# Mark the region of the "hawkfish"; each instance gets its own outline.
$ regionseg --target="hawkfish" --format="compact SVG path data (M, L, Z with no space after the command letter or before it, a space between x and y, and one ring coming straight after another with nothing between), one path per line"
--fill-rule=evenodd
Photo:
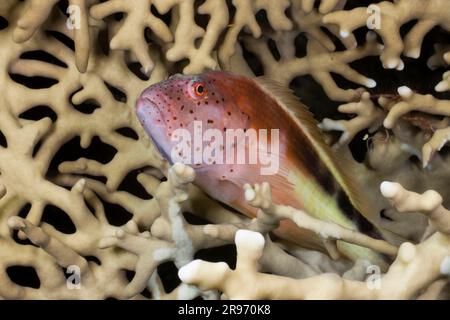
M210 71L197 75L174 75L145 89L136 102L136 113L142 126L160 152L170 163L181 162L192 165L196 173L195 184L213 198L250 217L256 217L257 210L245 201L243 186L248 183L253 184L267 182L271 185L273 203L286 205L303 210L313 217L368 234L380 234L371 222L375 216L360 187L334 155L333 151L326 143L311 113L289 89L265 77L251 78L223 71ZM274 233L282 239L310 248L325 248L323 241L310 231L298 227L291 221L283 220ZM383 258L375 251L338 240L339 251L352 260L363 259L382 264Z

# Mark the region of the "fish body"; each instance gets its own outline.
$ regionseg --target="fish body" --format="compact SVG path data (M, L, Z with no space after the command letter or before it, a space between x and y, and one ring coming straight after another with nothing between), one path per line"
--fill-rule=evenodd
M250 78L226 72L211 71L200 75L175 75L144 90L136 103L136 113L142 125L162 154L172 163L176 157L179 161L192 165L196 172L196 184L212 197L251 217L256 216L256 209L248 205L244 198L243 184L270 182L274 203L288 205L300 209L317 218L338 224L344 227L365 232L376 232L363 214L371 211L352 180L334 157L332 152L323 139L312 116L289 89L265 78ZM301 229L289 221L283 221L275 233L286 240L316 249L322 246L320 239L307 230ZM340 242L339 249L351 259L364 258L378 263L382 263L379 255L369 249L346 243ZM238 164L237 153L243 149L245 153ZM229 135L234 139L227 139L227 133L233 130L242 134ZM234 161L226 161L229 154L235 155ZM186 135L196 139L185 142ZM259 153L252 158L255 150Z

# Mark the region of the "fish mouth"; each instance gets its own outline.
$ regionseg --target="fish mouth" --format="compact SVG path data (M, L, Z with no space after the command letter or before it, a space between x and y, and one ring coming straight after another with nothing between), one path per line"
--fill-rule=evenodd
M153 125L159 125L163 126L165 122L164 123L164 118L163 114L156 103L147 97L141 97L136 101L135 111L141 123L145 127L146 118L147 119L152 122Z

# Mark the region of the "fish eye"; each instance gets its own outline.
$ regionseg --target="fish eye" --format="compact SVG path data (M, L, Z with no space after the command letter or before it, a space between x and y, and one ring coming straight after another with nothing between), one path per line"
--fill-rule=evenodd
M202 97L206 95L207 91L203 83L199 82L194 84L194 91L196 96L198 97Z

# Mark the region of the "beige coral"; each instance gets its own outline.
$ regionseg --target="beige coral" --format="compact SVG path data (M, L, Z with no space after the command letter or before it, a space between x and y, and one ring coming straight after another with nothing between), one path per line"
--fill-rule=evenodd
M438 92L450 91L450 71L448 71L443 74L443 80L436 85L435 90Z
M351 33L353 27L364 26L368 8L345 10L345 0L277 0L207 0L201 3L193 0L153 0L125 1L69 0L66 5L58 1L6 0L0 2L0 80L2 91L0 106L0 297L15 299L89 299L120 298L145 299L144 291L149 290L153 299L195 298L218 299L219 293L214 288L223 290L228 298L439 298L449 281L439 276L447 273L448 265L441 260L448 254L448 212L444 207L450 205L448 156L440 150L449 140L448 99L400 89L399 94L382 94L377 102L372 90L377 75L354 66L357 60L380 55L387 64L401 69L400 53L417 56L424 35L431 26L439 25L448 31L447 2L432 0L436 10L419 1L381 1L382 19L390 28L375 30L385 43L383 48L370 33L367 39ZM343 240L393 255L397 253L397 244L373 239L361 233L317 220L285 204L273 204L268 196L269 186L246 186L248 200L260 209L257 218L251 220L231 211L207 196L192 183L194 176L191 168L177 165L171 167L160 156L134 116L135 100L144 88L176 72L199 73L207 69L224 69L252 76L252 58L261 63L265 74L286 84L298 77L311 75L331 100L345 102L337 111L357 117L337 120L334 115L322 122L322 129L343 131L338 147L346 149L360 131L369 130L367 155L362 163L347 163L374 199L374 208L393 220L379 219L382 227L390 228L416 244L407 242L400 246L396 260L382 279L382 290L367 291L367 261L351 261L340 255L336 243ZM158 274L158 266L171 261L177 268L190 263L197 251L233 243L238 237L238 268L233 272L224 264L211 265L198 262L192 264L219 270L227 278L221 283L213 273L179 271L182 277L195 275L198 286L182 283L168 293L164 288L165 274ZM323 237L328 252L309 250L270 236L282 219L291 219ZM28 267L35 270L40 283L39 290L15 283L10 271L15 267ZM440 44L429 61L430 69L449 65L448 46ZM376 189L386 179L398 182L408 190L436 189L441 195L431 191L420 194L407 191L398 185L388 185L392 194L385 199ZM75 289L62 268L72 269L75 265L81 272L81 290ZM413 18L420 20L402 43L396 31ZM74 228L73 232L64 231L48 217L49 211ZM254 287L239 285L239 292L233 289L234 281L243 278L243 267ZM294 42L299 36L305 39L306 53L300 57ZM447 71L435 89L444 93L449 88ZM119 223L110 217L122 210L127 212L126 220ZM113 150L109 159L96 149L99 144ZM402 14L397 21L384 12L385 7ZM334 78L335 73L354 83L351 87ZM416 156L427 165L424 170L410 160ZM256 247L239 240L242 234L250 237ZM314 294L314 288L327 288L328 295ZM205 222L194 224L189 222L189 214ZM280 54L279 60L273 53L273 43ZM261 288L259 280L266 281L267 288ZM293 290L274 290L279 285ZM332 113L331 102L323 108ZM257 233L242 233L241 228ZM414 278L421 271L425 277ZM125 270L134 272L131 279ZM407 290L399 293L403 283ZM248 58L248 50L256 57ZM261 20L261 10L267 18ZM365 13L356 18L355 12Z
M166 53L166 55L169 61L178 61L187 58L191 62L183 70L184 73L191 74L199 73L206 69L214 69L218 68L217 60L212 54L222 30L226 28L229 20L227 5L221 1L209 0L202 4L198 9L199 14L208 14L210 17L206 30L196 25L194 19L195 14L193 1L185 1L180 4L177 16L178 21L175 33L175 42ZM201 37L201 43L197 49L196 42Z
M235 16L226 34L222 44L218 51L219 58L225 69L229 69L231 66L231 59L236 51L236 45L237 39L240 33L244 28L248 28L255 39L261 37L262 31L255 17L255 13L260 9L265 9L269 14L268 18L272 27L276 30L288 30L292 28L292 23L284 14L285 9L289 6L289 2L285 0L281 1L253 0L249 1L241 0L233 0L232 2L236 10Z
M323 30L325 28L335 36L349 49L354 49L357 45L356 38L352 35L343 38L339 32L339 28L333 25L323 23L324 14L333 10L339 10L343 9L346 1L339 0L323 1L317 10L313 9L311 1L295 0L292 4L291 10L292 18L300 30L308 34L309 37L315 40L330 51L336 51L336 46L330 36L326 34Z
M289 219L302 228L308 229L321 236L324 240L334 242L339 240L367 247L386 254L395 255L397 251L395 247L384 241L371 238L354 230L348 229L332 223L313 218L303 211L287 206L272 203L270 186L267 182L260 185L257 184L253 186L247 185L244 186L245 196L246 200L253 206L263 211L258 214L258 218L266 223L273 223L272 220L279 221L283 219ZM338 246L335 242L333 246Z
M317 82L321 84L323 89L330 98L337 101L350 101L358 98L361 94L361 90L345 89L339 88L333 79L330 73L336 73L341 75L351 81L365 86L370 88L376 86L376 82L360 74L347 65L348 63L369 56L379 54L380 45L370 40L364 46L340 52L331 52L313 39L308 39L307 52L307 56L300 58L295 57L294 39L296 34L290 35L284 35L277 43L281 57L278 61L274 58L269 49L266 42L259 41L252 38L248 38L244 42L247 48L260 58L263 65L265 74L283 84L288 85L295 77L307 74L311 75Z
M154 34L164 42L172 42L173 36L167 25L160 19L152 14L149 7L153 4L159 12L164 13L168 11L178 1L153 1L145 0L135 1L111 0L105 2L93 5L90 9L90 15L94 18L100 20L115 13L124 13L126 16L123 22L119 27L117 32L111 40L110 45L111 49L116 50L130 50L141 64L144 73L149 74L154 67L154 63L149 52L149 46L144 36L145 28L150 28Z
M338 109L339 112L347 114L356 114L356 117L349 120L335 120L327 118L323 119L319 126L324 131L331 131L335 130L342 131L342 135L336 145L338 147L348 143L354 138L356 134L365 129L369 129L369 133L379 128L380 125L385 116L384 112L379 108L375 106L368 92L364 92L358 102L351 102L347 104L340 105Z
M100 247L105 248L114 246L124 249L137 255L138 259L136 267L136 273L133 279L124 290L123 295L130 298L138 294L145 289L147 283L154 273L158 264L173 259L176 265L182 265L193 259L194 253L200 249L222 245L222 241L203 234L202 227L187 224L182 215L182 210L180 204L188 199L187 184L193 181L194 175L192 168L177 164L170 169L168 181L160 184L155 195L162 214L153 223L150 232L139 233L137 224L130 220L125 229L116 231L115 235L104 238L99 243Z
M346 0L322 0L321 2L320 0L319 11L321 13L328 13L339 8L343 8L346 2ZM299 0L300 3L303 10L307 13L309 13L313 11L314 7L314 0Z
M71 19L76 20L69 23L73 32L73 36L75 43L76 55L75 59L77 67L80 72L85 72L87 68L90 49L90 38L89 19L87 11L87 8L91 0L69 0L69 6L68 13L71 14ZM22 43L30 39L43 24L50 15L53 8L57 3L58 1L52 0L48 1L30 0L27 5L28 6L23 15L17 22L13 35L14 40L19 43Z
M339 106L338 110L343 113L357 114L353 119L336 120L325 118L318 127L325 131L339 131L343 133L335 146L339 147L348 143L354 138L356 134L366 129L371 133L375 132L380 129L382 124L385 128L398 132L404 124L399 122L409 121L413 124L425 130L422 136L421 155L417 154L422 161L425 168L431 160L435 152L440 151L449 139L448 121L449 111L449 100L441 100L436 98L430 94L426 95L415 93L409 88L404 86L397 89L399 97L383 96L379 97L376 106L369 94L364 92L359 102L353 102ZM427 115L436 115L445 117L442 120L434 119ZM421 112L416 116L407 116L413 112ZM411 150L419 146L414 145L409 149Z
M401 97L401 101L395 103L389 107L389 111L383 123L386 128L392 128L397 120L404 115L413 111L420 111L425 113L446 116L450 115L450 100L439 100L431 95L422 95L414 92L407 87L400 87L398 91ZM422 147L422 162L425 168L429 162L433 153L440 150L447 141L448 141L447 128L442 128L436 130L430 140ZM382 98L381 97L380 104L386 106L387 106L390 101Z
M31 39L22 45L11 44L7 50L3 46L1 51L2 61L1 69L29 77L40 75L59 80L56 85L46 88L32 90L10 79L7 71L2 74L2 84L7 93L2 96L1 111L1 131L5 137L8 146L1 148L1 183L6 191L0 202L2 213L0 219L3 251L2 270L5 291L0 295L11 298L71 298L105 298L109 296L121 297L121 291L128 281L123 270L133 269L135 260L129 253L97 248L100 238L114 234L116 227L108 222L103 204L97 195L91 192L88 186L90 182L79 177L66 189L49 180L47 174L51 160L64 143L77 136L81 137L80 143L85 147L89 146L93 136L110 137L124 149L135 153L136 159L126 159L118 152L113 163L116 172L109 176L109 187L114 188L120 181L114 182L115 177L125 176L134 166L138 167L150 163L161 167L163 162L151 149L149 142L143 139L133 140L114 133L117 128L130 126L140 130L136 120L130 117L131 111L126 104L118 103L107 89L104 80L112 84L118 83L125 71L120 53L109 57L117 67L116 72L110 72L105 62L91 60L88 72L80 74L76 68L72 51L57 41L38 30ZM61 270L52 274L57 265L49 255L37 248L27 249L13 240L7 222L10 217L14 217L28 202L32 208L26 213L26 221L12 220L11 226L20 230L19 236L34 239L26 232L36 230L39 239L49 237L60 249L55 259L65 259L64 252L75 252L80 256L94 256L102 262L101 268L97 268L99 274L92 278L86 274L86 291L68 291ZM40 290L24 289L11 282L5 273L6 267L16 265L27 265L35 268L42 284ZM50 224L40 222L47 204L66 212L76 229L76 234L63 233ZM44 43L46 51L65 63L67 67L58 67L43 61L19 59L22 53L44 48ZM53 123L48 116L36 121L19 118L22 113L40 105L49 105L58 117ZM76 104L92 98L103 106L91 116L75 110L68 98L78 90L72 99ZM11 32L11 27L0 36L2 43L10 43ZM128 83L131 94L137 94L136 84ZM95 283L106 282L104 290L99 290ZM22 251L24 256L11 255L15 251ZM21 13L22 7L16 7L14 14ZM74 264L84 260L70 258ZM108 273L114 277L114 282L107 278ZM147 211L146 215L151 215L151 211Z

